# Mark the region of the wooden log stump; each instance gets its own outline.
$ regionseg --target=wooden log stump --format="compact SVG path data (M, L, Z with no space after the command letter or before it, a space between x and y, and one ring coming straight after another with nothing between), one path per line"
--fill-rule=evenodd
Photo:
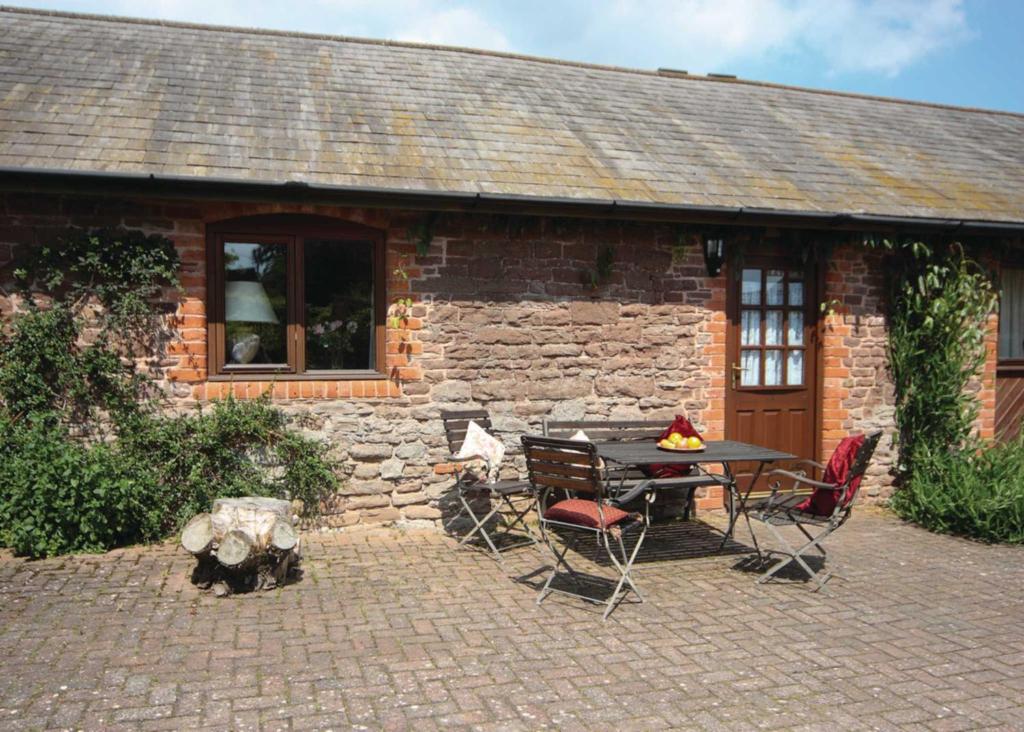
M291 505L288 501L259 497L215 499L211 512L196 515L182 530L181 545L198 559L192 576L193 582L203 589L213 587L219 597L234 592L273 588L284 584L300 560L300 539L291 514Z
M214 537L210 513L200 513L191 519L182 530L181 541L183 547L192 554L196 556L205 556L213 549Z

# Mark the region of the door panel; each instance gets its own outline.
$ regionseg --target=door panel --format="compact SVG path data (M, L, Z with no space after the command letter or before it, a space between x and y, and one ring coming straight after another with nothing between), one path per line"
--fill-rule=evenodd
M767 253L760 256L745 255L742 263L729 276L727 354L726 437L792 453L800 457L815 457L816 440L817 380L816 368L818 344L816 301L816 274L813 266L787 255ZM741 488L745 489L751 466L737 466Z
M1024 417L1024 266L1017 262L1003 266L1001 274L998 351L998 363L996 381L996 437L1005 441L1013 440L1019 435Z

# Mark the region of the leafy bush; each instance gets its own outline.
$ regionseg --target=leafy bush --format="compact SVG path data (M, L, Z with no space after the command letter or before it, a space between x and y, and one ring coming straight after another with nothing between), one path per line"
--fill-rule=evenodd
M1024 434L1013 443L988 445L978 449L954 450L922 444L915 455L915 470L909 481L893 496L892 505L899 515L935 532L957 534L992 542L1024 543Z
M178 416L136 415L130 424L121 425L119 440L87 444L72 437L67 430L47 419L5 420L0 427L0 472L5 476L0 495L0 544L12 547L17 553L37 557L73 552L96 552L131 543L157 540L176 530L195 513L208 510L215 497L257 495L302 500L309 514L314 514L322 500L336 489L335 471L323 445L288 428L285 416L264 400L241 402L227 399L205 410Z
M889 330L888 353L896 391L896 420L899 454L898 469L904 482L913 479L917 452L921 449L940 450L965 447L972 433L979 408L977 396L969 387L984 365L987 322L997 303L994 285L989 275L956 244L946 247L930 246L918 241L884 243L895 254L887 270L890 275Z
M45 421L29 419L17 422L7 421L0 430L0 465L4 478L0 501L0 542L14 549L16 553L36 557L73 552L96 552L135 541L158 538L152 505L147 496L147 487L131 464L121 460L116 448L104 443L85 445L76 441L63 429Z
M261 495L301 499L311 514L336 487L336 473L325 446L289 428L286 417L265 399L250 402L220 401L207 410L177 416L162 414L146 375L137 372L135 356L154 353L159 337L162 292L176 286L177 254L169 240L136 232L70 230L54 244L29 253L16 270L27 305L0 334L0 543L32 557L84 551L101 551L125 544L162 538L220 496Z
M335 467L327 455L327 447L289 428L285 414L271 406L267 398L250 401L228 399L214 403L210 409L175 417L141 415L129 429L122 430L119 445L126 461L138 466L153 489L153 498L160 506L161 534L174 530L198 512L208 510L215 497L259 495L302 500L308 514L315 513L321 502L337 488Z

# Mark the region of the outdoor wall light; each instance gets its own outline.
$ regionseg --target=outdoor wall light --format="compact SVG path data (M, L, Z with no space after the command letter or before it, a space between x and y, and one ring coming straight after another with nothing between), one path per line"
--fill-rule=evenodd
M706 233L703 238L703 251L704 259L707 271L709 277L715 277L720 274L725 258L725 241L724 236L718 231Z

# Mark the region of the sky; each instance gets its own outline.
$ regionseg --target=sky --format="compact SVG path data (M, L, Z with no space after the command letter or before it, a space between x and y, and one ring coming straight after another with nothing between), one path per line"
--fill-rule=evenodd
M665 67L697 73L730 73L749 79L1024 113L1024 81L1018 72L1024 65L1024 0L358 0L146 0L8 0L11 4L54 9L447 44L647 69Z

